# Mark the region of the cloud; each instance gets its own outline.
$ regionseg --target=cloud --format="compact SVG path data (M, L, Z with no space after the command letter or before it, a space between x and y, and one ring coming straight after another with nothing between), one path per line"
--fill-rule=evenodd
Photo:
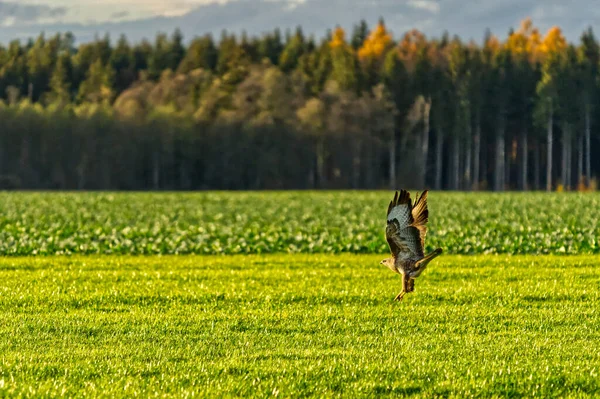
M600 22L600 8L592 7L592 0L577 0L579 7L564 6L564 0L482 0L475 2L460 0L178 0L167 4L176 15L164 15L165 3L147 0L94 0L94 8L88 8L93 0L77 0L86 7L67 5L73 0L45 0L64 7L21 5L15 0L4 2L0 0L0 41L7 43L10 39L36 37L42 30L47 33L72 31L79 41L93 40L97 34L101 36L108 32L114 38L123 33L132 41L153 40L157 32L172 32L179 27L187 40L209 32L218 39L222 30L240 34L244 29L249 35L258 35L278 27L284 31L300 25L305 33L319 38L337 25L343 26L349 36L353 26L364 18L372 28L381 16L396 38L413 28L421 29L428 37L438 37L445 31L466 40L474 39L481 42L487 28L503 39L511 27L518 28L520 21L529 16L533 17L533 22L544 34L552 25L559 25L569 40L576 41L587 26L597 26ZM84 21L93 16L98 22L94 24ZM150 5L153 13L148 14ZM53 24L52 19L61 21ZM26 23L14 21L31 21Z
M45 5L22 4L15 2L10 2L0 1L0 25L5 26L9 26L19 24L31 24L46 20L55 20L67 14L67 11L66 7L53 7Z
M440 6L438 2L437 1L425 0L409 0L407 4L412 7L419 9L426 10L437 14L440 10Z
M111 15L111 19L123 19L128 17L131 15L130 12L126 11L118 11L120 12L115 12L112 14Z

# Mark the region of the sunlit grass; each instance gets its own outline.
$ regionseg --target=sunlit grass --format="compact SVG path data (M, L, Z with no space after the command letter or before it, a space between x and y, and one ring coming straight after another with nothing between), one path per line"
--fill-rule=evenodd
M159 396L180 397L198 396L361 397L401 396L432 397L598 397L600 393L600 261L597 257L443 256L435 260L416 283L416 291L399 304L392 301L400 289L400 278L378 264L381 255L266 255L211 257L60 257L0 259L0 396L141 397Z

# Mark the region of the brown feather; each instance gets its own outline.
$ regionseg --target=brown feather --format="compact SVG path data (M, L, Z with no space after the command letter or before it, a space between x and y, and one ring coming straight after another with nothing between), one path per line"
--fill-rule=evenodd
M388 220L386 230L386 238L393 256L403 258L414 258L419 259L424 256L425 238L426 238L428 217L427 200L428 190L426 190L420 195L417 194L414 203L411 200L410 193L403 189L400 192L396 191L393 199L388 206ZM404 213L396 214L392 217L390 215L397 206L404 206L408 214Z
M428 190L426 190L419 196L418 194L416 197L415 203L412 209L413 222L412 225L418 229L420 233L420 237L421 247L424 248L427 229L426 225L428 221L428 217L427 198Z

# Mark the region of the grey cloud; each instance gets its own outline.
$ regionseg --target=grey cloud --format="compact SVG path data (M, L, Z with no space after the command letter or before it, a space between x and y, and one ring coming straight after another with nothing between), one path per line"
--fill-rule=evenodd
M120 19L125 18L130 16L130 13L127 11L122 11L120 12L116 12L112 14L111 13L111 18L114 19Z
M53 7L46 5L32 5L20 4L16 2L10 2L0 1L0 24L10 21L21 24L34 23L44 18L57 18L65 15L68 10L64 7Z

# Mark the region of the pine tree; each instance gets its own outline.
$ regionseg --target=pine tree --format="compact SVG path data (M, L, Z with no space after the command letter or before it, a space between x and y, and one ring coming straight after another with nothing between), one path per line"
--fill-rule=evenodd
M110 62L110 66L115 72L115 90L117 95L124 91L132 85L136 78L135 64L135 60L133 52L125 36L123 34L119 40L116 47L111 55Z
M598 81L600 62L600 47L591 28L585 31L581 37L581 43L578 56L579 60L579 77L581 84L582 95L577 97L580 98L581 113L584 121L584 138L582 144L584 147L585 157L584 168L585 179L584 183L586 188L589 188L591 183L591 141L592 117L597 109L598 95L599 86ZM584 155L580 153L580 158Z
M511 55L515 69L514 77L511 86L512 94L510 104L509 116L514 126L512 130L518 133L518 144L520 159L518 186L520 190L527 190L528 164L528 145L529 131L532 124L532 114L535 96L536 84L539 78L538 55L541 42L539 32L532 24L531 19L528 18L522 21L520 28L507 38L507 48Z
M218 53L211 35L206 35L202 37L194 39L190 45L183 60L180 64L178 70L179 73L187 73L193 70L198 69L215 70L217 63Z
M567 45L561 31L558 27L554 27L549 30L540 46L540 52L542 59L541 79L538 83L536 89L537 93L536 112L536 120L539 125L545 125L547 134L546 185L546 190L551 192L553 179L553 129L555 114L558 109L558 82L561 62Z
M113 88L114 72L110 66L102 64L102 61L98 58L90 67L85 81L80 85L78 97L80 101L84 101L94 103L107 103L111 101L114 93Z
M331 51L332 69L331 78L338 83L341 89L358 92L360 88L360 71L357 57L355 53L345 40L345 32L341 27L337 27L335 31L332 39L329 43Z
M51 78L50 83L51 96L53 100L67 105L71 100L71 81L72 67L70 55L64 52L58 59Z
M181 62L184 58L186 53L186 49L183 43L183 36L181 31L178 27L174 32L171 39L169 47L168 56L168 61L167 68L171 69L172 71L176 71L179 66Z
M304 54L305 48L305 41L304 36L301 29L298 27L294 36L290 38L289 42L286 45L281 54L279 61L279 66L283 72L288 73L297 67L300 57Z
M354 50L357 51L362 47L364 42L367 38L369 34L369 30L367 22L363 18L359 24L354 26L351 41L351 45Z
M397 185L397 157L399 130L403 123L407 110L410 106L412 99L411 93L407 89L409 85L409 77L404 64L400 59L398 51L389 51L386 56L383 68L383 82L395 106L396 111L394 125L394 129L390 130L390 136L388 139L389 157L388 155L389 169L389 180L391 189Z

